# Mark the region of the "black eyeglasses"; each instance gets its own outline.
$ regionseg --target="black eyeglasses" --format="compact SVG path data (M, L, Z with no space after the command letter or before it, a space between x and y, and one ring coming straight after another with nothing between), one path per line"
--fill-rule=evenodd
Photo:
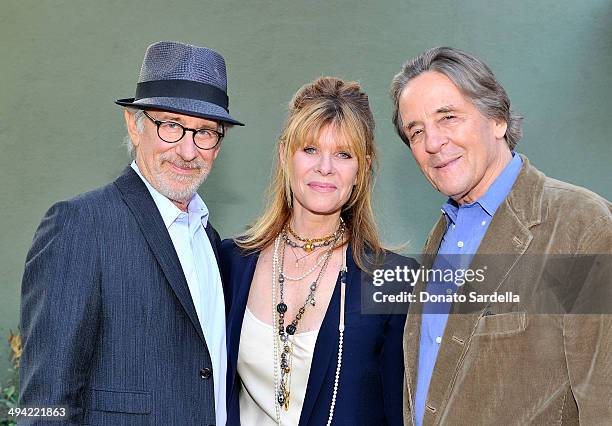
M167 121L157 120L148 115L146 111L143 110L144 115L156 125L159 138L168 143L175 143L181 140L187 131L191 131L194 144L200 149L207 150L215 148L224 136L224 133L219 131L207 128L195 129L184 127L179 123L172 121ZM221 123L221 128L223 131L223 126Z

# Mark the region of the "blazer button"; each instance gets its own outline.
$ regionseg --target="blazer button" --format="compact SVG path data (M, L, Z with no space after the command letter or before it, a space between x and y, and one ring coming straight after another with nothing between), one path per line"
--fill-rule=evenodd
M212 373L212 368L206 367L201 369L200 370L199 372L202 379L208 379L212 377L213 371Z

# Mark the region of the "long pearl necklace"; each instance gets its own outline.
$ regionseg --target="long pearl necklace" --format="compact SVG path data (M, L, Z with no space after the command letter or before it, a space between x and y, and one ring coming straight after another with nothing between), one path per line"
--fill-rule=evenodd
M272 267L272 300L273 310L272 308L273 320L272 322L273 326L273 339L274 377L274 387L275 387L273 395L276 420L278 426L281 426L280 405L277 400L277 396L280 392L280 384L278 378L278 372L279 344L279 340L274 330L277 323L276 296L276 284L277 278L276 274L278 269L279 261L279 246L282 238L280 234L275 238Z
M346 276L347 271L346 262L346 247L343 250L343 258L342 267L340 273L341 288L340 289L340 309L339 326L338 328L339 332L338 353L332 398L328 419L327 426L331 425L333 418L339 382L341 367L342 363L344 331L345 327L344 321L345 313Z

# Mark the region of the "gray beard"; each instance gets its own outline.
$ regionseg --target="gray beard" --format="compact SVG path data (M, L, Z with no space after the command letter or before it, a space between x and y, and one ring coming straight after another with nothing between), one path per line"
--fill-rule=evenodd
M199 161L186 162L172 157L164 158L162 155L161 160L168 160L183 167L199 168L203 173L196 178L188 176L177 174L170 172L165 173L159 172L156 176L158 187L156 188L158 192L171 200L182 202L189 202L193 196L197 191L199 187L206 179L210 171L210 167L203 162ZM185 184L181 189L175 189L168 180Z
M178 182L189 183L181 188L183 189L175 189L164 180L168 175L165 176L160 173L157 177L159 184L158 192L171 200L182 202L186 202L190 200L197 191L200 185L206 180L209 171L207 171L196 179L178 175L173 175L172 179Z

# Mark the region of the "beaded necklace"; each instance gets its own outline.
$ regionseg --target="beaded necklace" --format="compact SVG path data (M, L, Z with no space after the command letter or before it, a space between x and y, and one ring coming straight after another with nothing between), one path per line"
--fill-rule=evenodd
M297 314L290 324L285 327L285 314L288 308L284 300L284 259L287 245L283 244L280 259L280 266L278 280L279 285L280 301L276 307L278 314L278 328L279 338L282 343L283 349L280 355L280 387L278 397L278 403L288 410L290 399L290 390L292 347L289 337L295 335L299 323L305 313L308 306L316 306L315 294L321 279L323 277L334 249L335 243L333 243L324 255L324 261L315 280L310 285L308 294L303 304L299 308ZM342 233L338 235L341 237Z
M304 303L293 321L285 329L284 324L284 315L287 310L287 306L284 302L284 295L283 286L285 277L283 271L284 257L288 240L285 230L278 235L274 243L274 250L272 262L272 290L273 324L278 324L278 337L274 332L274 354L275 412L277 424L281 426L281 417L280 413L281 407L288 409L290 394L291 353L293 345L289 337L295 334L299 322L305 311L308 304L315 305L314 294L328 264L337 242L341 240L346 228L342 222L335 240L324 257L323 265L316 279L311 285L309 293ZM344 248L342 266L340 272L341 293L340 299L339 342L337 364L331 404L327 425L331 425L333 417L339 381L342 360L344 329L344 319L346 276L346 248ZM276 288L277 280L278 280L281 302L277 304ZM281 352L281 343L283 347Z

